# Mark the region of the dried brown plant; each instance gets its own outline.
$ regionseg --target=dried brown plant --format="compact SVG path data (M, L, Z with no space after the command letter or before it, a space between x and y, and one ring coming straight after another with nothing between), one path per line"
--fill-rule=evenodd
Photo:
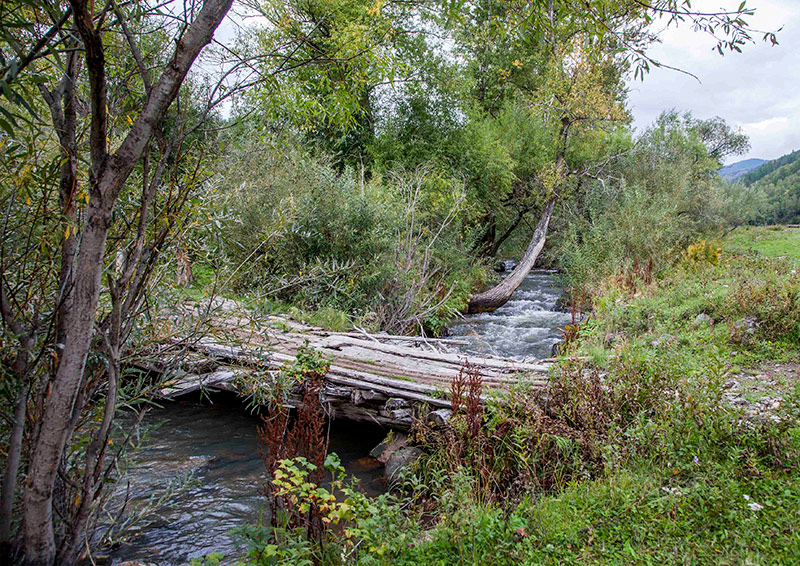
M316 468L309 475L309 480L318 483L322 480L324 473L324 462L328 447L328 438L325 432L325 412L321 398L324 373L316 371L304 372L305 378L297 387L300 394L300 400L297 404L296 415L292 418L289 407L281 401L284 395L277 395L275 400L261 417L262 421L258 428L259 451L268 474L268 482L263 491L272 510L272 522L275 527L279 512L284 511L297 524L291 525L297 527L301 521L310 531L322 528L317 510L313 509L299 521L300 517L289 499L277 495L277 491L270 482L281 460L302 456Z

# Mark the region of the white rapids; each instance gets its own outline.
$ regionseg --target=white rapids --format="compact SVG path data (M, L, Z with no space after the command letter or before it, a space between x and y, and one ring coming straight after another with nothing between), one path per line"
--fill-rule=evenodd
M545 270L532 270L507 303L495 311L473 315L468 315L454 322L449 328L449 336L467 338L471 344L460 347L465 353L480 354L489 354L517 359L533 358L540 359L550 357L553 345L561 339L561 329L572 321L570 313L556 310L556 304L561 292L555 279L554 272Z

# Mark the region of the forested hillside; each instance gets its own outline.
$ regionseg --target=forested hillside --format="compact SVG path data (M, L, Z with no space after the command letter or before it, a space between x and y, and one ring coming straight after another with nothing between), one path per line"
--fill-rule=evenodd
M773 176L777 171L785 166L795 164L800 157L800 150L798 150L774 160L766 162L754 170L749 172L743 176L742 180L746 185L751 185L767 177ZM785 177L786 173L783 173L776 176L779 178Z
M743 176L740 180L757 201L750 221L759 224L793 224L800 223L800 151L795 151L778 159L766 163L755 170Z

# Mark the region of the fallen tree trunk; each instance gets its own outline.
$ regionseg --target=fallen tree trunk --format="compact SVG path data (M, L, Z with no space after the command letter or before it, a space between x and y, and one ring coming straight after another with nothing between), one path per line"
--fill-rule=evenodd
M543 210L536 229L529 245L522 259L509 276L496 286L482 293L470 297L466 311L471 314L494 310L506 303L533 267L535 262L544 246L550 219L552 215L556 199L553 197L548 201Z

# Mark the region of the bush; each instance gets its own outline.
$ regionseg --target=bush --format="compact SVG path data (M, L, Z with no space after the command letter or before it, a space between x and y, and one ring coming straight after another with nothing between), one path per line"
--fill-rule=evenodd
M721 257L721 248L715 244L702 239L698 242L690 245L682 252L682 256L684 263L692 269L696 269L701 266L712 265L717 265Z
M380 329L397 332L441 331L455 311L462 309L474 285L485 278L484 267L473 265L463 243L460 220L464 197L462 183L427 167L366 180L349 169L338 170L322 157L315 157L291 148L276 153L264 143L251 142L231 152L224 163L226 174L221 207L226 210L223 234L228 291L260 295L295 306L310 323L341 329L354 319Z

